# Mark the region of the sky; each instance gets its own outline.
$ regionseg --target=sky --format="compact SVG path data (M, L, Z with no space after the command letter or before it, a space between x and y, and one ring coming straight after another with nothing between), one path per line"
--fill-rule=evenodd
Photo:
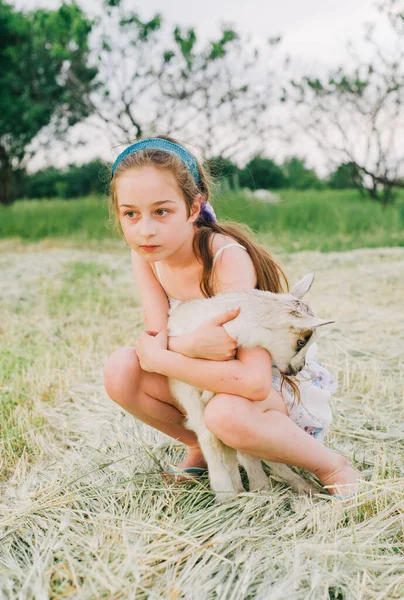
M349 60L346 48L347 40L353 40L358 48L366 55L366 46L362 40L365 23L379 19L374 0L277 0L251 0L247 3L240 0L151 0L144 2L136 2L130 0L130 7L136 10L142 19L151 18L157 11L162 14L166 23L195 27L201 40L213 38L219 34L221 24L234 25L237 31L251 35L256 44L265 43L269 37L282 36L282 51L290 55L297 70L303 73L309 71L325 72L330 68L339 64L347 64ZM72 151L69 158L53 153L59 163L71 161L81 162L100 155L107 160L111 160L111 149L105 139L105 147L98 142ZM13 5L20 9L30 9L40 7L55 8L60 5L59 0L14 0ZM305 144L300 153L308 155L308 162L321 169L319 154L309 144ZM101 0L78 1L88 12L95 11ZM31 164L31 168L39 168L46 159L41 153ZM280 146L280 154L288 153L288 149ZM383 29L378 33L383 37Z

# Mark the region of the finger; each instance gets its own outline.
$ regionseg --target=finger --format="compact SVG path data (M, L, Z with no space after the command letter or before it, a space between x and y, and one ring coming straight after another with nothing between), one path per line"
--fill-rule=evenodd
M168 337L168 330L165 328L161 330L160 331L156 336L156 338L162 339L166 341L167 341Z
M221 325L233 319L238 315L240 311L240 307L236 307L227 311L221 315L218 316L213 319L216 325Z

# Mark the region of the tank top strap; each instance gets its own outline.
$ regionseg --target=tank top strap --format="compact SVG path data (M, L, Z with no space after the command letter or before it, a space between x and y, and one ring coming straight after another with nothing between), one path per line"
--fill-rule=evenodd
M158 265L157 261L155 264L156 274L158 279L160 283L164 290L164 286L163 286Z
M237 246L247 251L245 247L238 243L234 242L235 243L230 243L225 245L218 250L215 254L213 258L213 262L212 265L213 267L217 259L224 250L229 247L236 246ZM156 261L155 266L157 278L163 288L164 289L165 289L163 284L161 278L159 267L157 262ZM174 300L175 302L175 299L169 297L170 300Z
M215 254L213 258L213 265L214 265L217 259L224 250L229 247L236 246L237 246L246 250L246 248L240 244L233 242L235 243L230 243L220 248Z

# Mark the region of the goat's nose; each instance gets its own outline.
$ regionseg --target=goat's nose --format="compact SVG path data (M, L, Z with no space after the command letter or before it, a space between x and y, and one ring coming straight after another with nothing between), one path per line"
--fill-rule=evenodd
M300 372L301 368L302 367L296 366L292 366L291 363L288 367L288 373L286 373L290 376L294 376L298 374Z

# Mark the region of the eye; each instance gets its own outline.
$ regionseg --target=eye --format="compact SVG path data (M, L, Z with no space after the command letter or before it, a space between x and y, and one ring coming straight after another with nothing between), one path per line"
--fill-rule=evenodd
M137 214L133 211L126 211L124 214L124 216L126 216L130 218L130 219L134 218L132 217Z
M167 212L167 213L170 212L166 209L157 209L156 213ZM165 216L163 215L158 215L161 216Z
M307 341L302 339L299 339L297 342L297 344L298 348L302 348L306 345Z

